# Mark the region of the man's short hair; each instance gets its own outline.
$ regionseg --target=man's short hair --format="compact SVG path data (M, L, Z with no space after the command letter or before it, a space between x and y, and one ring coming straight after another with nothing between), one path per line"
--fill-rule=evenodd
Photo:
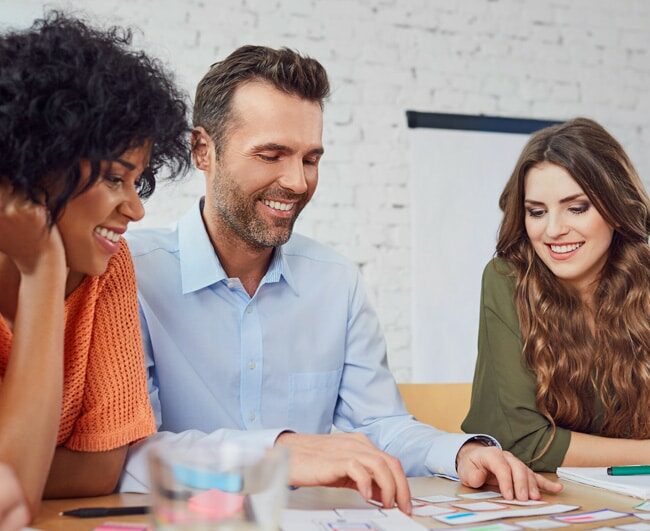
M281 91L311 101L318 102L321 107L329 94L329 83L325 69L319 62L287 48L275 49L262 46L246 45L237 49L222 61L213 64L208 72L199 83L196 92L193 114L193 124L204 128L214 141L217 157L221 152L227 132L232 120L231 111L231 104L234 92L238 86L250 81L260 81L269 83Z

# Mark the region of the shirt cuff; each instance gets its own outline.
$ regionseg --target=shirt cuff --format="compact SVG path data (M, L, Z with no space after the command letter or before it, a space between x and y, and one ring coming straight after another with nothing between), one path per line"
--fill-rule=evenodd
M460 450L466 443L480 441L485 443L490 446L501 447L497 440L485 434L461 434L447 433L436 438L436 445L432 446L426 458L426 466L431 474L448 478L456 481L459 479L457 474L456 465L457 455Z
M250 441L266 448L270 448L274 446L278 437L283 433L288 432L292 432L294 431L287 428L278 428L280 429L272 428L274 429L250 430L242 430L241 434L243 442ZM239 436L235 436L235 440L237 440Z

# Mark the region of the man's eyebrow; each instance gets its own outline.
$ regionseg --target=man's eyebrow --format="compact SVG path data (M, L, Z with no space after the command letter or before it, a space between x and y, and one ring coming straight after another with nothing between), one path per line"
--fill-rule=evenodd
M130 171L134 170L136 167L135 165L129 162L119 158L117 158L113 161L120 164Z
M562 204L572 201L582 196L583 196L587 195L583 193L579 193L569 196L568 196L559 200L559 203ZM525 198L525 202L530 204L535 205L545 206L545 203L531 199Z
M288 146L280 144L274 143L265 143L263 144L255 145L252 149L253 152L268 151L277 151L292 154L296 151L294 149ZM324 147L318 147L311 150L306 154L311 155L324 155Z
M256 152L261 151L279 151L287 153L293 153L293 149L288 146L280 144L274 143L266 143L253 146L252 151Z

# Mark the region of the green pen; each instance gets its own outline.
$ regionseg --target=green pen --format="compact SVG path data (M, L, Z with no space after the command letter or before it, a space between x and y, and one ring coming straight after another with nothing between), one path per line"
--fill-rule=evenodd
M629 466L613 466L607 468L607 474L611 476L643 475L650 475L650 465L633 465Z

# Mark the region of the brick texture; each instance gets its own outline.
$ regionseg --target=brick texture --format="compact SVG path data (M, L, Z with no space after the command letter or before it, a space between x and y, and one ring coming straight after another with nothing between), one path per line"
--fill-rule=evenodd
M135 42L161 58L177 73L178 80L190 93L209 65L240 45L250 43L291 47L319 59L329 71L334 92L325 112L325 150L318 193L297 224L298 231L329 244L359 264L387 335L390 363L399 381L411 379L410 339L410 250L409 179L405 110L482 114L559 120L582 114L599 120L624 144L648 186L650 181L650 2L643 0L469 0L463 2L446 0L126 0L110 2L91 0L80 3L47 3L80 12L103 24L114 23L139 27ZM168 224L184 212L202 191L202 177L195 174L176 184L161 188L147 205L146 227ZM0 26L24 26L42 12L43 3L30 0L0 0Z

